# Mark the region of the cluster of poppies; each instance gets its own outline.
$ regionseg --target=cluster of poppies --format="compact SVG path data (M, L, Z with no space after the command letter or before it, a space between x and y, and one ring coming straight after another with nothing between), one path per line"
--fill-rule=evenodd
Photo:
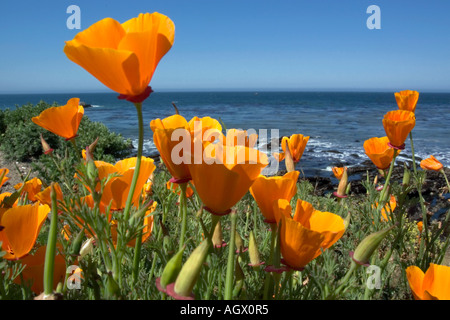
M273 154L280 161L285 161L288 172L283 176L266 177L260 173L268 164L268 156L256 148L257 135L231 128L225 134L219 121L209 117L186 119L178 113L166 118L152 120L150 124L154 141L163 163L172 177L167 183L167 188L179 194L181 199L197 194L202 203L202 208L210 213L217 223L221 217L229 214L246 193L250 191L266 222L279 239L280 261L270 261L265 271L274 272L300 270L339 240L346 230L347 222L336 214L315 209L311 203L298 198L293 209L290 202L297 193L297 184L300 172L295 170L310 137L298 133L282 139L282 152ZM85 69L106 86L119 94L118 98L134 103L139 111L143 101L153 92L149 85L159 61L173 47L175 24L167 17L157 12L140 15L122 24L111 18L103 19L75 36L73 40L67 41L64 50L68 58ZM42 292L42 271L44 247L39 248L33 256L27 256L33 247L42 225L50 211L50 187L43 190L39 179L35 178L15 187L19 190L14 198L11 194L1 194L0 225L0 238L6 259L15 260L36 259L40 262L27 260L22 279L28 279L27 272L35 279L33 289L37 293ZM92 194L101 192L98 208L103 215L113 211L128 211L131 204L138 208L151 189L154 166L153 160L140 155L140 148L137 157L121 160L113 164L94 160L88 146L84 153L85 161L95 164L98 185L84 184L89 194L81 202L94 209L94 200ZM386 113L382 121L387 136L366 140L363 149L379 170L385 172L405 145L405 140L415 125L415 108L419 94L414 91L403 91L395 94L400 109ZM36 124L74 143L84 111L77 98L72 98L63 106L49 108L31 120ZM415 298L448 298L450 279L449 267L431 265L426 274L414 266L407 268L407 275ZM153 212L158 204L154 202L147 210L141 241L147 241L153 229ZM442 165L432 156L421 163L422 168L429 170L442 170ZM178 280L174 286L175 296L190 295L193 286L192 282L182 291ZM332 170L344 187L347 177L346 167ZM55 267L55 285L64 276L65 268ZM58 183L52 185L58 200L63 203L64 197ZM209 250L203 241L191 255L196 256ZM108 217L112 238L117 237L116 222ZM56 255L55 266L64 266L62 255ZM0 183L7 181L7 170L1 170ZM50 155L52 150L42 138L44 152ZM336 196L346 197L341 183ZM75 222L81 229L86 228L79 217ZM390 211L395 210L395 198L391 199ZM70 237L70 228L65 228L63 232L66 237ZM85 181L80 171L75 178ZM182 239L185 231L185 218L182 224ZM90 230L85 234L95 237L94 231ZM220 230L220 222L212 230ZM184 248L180 239L180 253ZM186 207L185 201L180 208ZM286 266L280 268L280 262ZM134 241L127 244L134 246Z

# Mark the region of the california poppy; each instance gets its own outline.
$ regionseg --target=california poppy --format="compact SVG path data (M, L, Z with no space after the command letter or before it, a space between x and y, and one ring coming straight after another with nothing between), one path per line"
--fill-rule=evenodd
M393 111L390 111L385 114L382 121L387 136L389 140L389 146L399 149L403 149L405 140L415 125L415 117L414 113L406 110L397 110Z
M387 136L379 138L375 137L371 138L365 141L363 146L366 154L371 160L377 168L383 170L388 169L392 161L394 154L394 150L388 146L389 140Z
M31 201L33 202L37 200L36 195L36 194L40 192L42 187L42 182L39 178L35 177L25 182L25 184L22 190L22 194L27 194L27 198ZM13 187L17 190L19 190L23 185L23 183L20 183L16 185Z
M308 141L309 141L310 136L305 136L302 134L294 134L289 137L283 137L281 143L282 149L285 153L286 149L286 143L287 143L289 150L294 162L295 163L299 162L302 156Z
M155 144L166 167L169 171L173 178L179 181L172 181L178 183L189 181L190 179L190 175L189 168L183 160L183 154L179 154L183 149L176 149L185 142L188 148L191 149L192 145L192 141L190 132L188 129L188 123L184 117L178 114L162 119L155 119L150 122L150 126L153 132L153 139ZM178 151L177 155L180 161L174 161L172 153L174 149ZM177 140L172 140L174 132L181 141Z
M262 170L268 163L267 156L263 153L255 149L242 146L231 147L220 144L214 145L214 148L206 143L202 146L208 145L208 149L203 150L203 158L201 163L195 163L192 160L188 166L196 189L203 203L207 210L214 214L221 215L229 213L231 208L243 197L255 180L260 174Z
M310 203L309 203L298 198L295 211L293 218L291 215L291 208L289 202L283 198L274 202L275 217L277 221L281 221L280 238L280 247L283 258L283 263L295 270L302 270L308 263L314 259L340 239L345 231L344 220L338 215L328 212L322 212L314 209Z
M119 97L134 102L141 102L146 99L151 92L149 85L155 70L160 60L173 47L175 28L172 21L165 15L155 12L140 15L121 24L112 18L106 18L97 22L75 36L73 40L66 42L64 51L68 58L82 67L95 77L107 87L116 92L120 93Z
M381 221L389 221L390 219L390 215L395 209L397 205L396 199L394 195L391 195L390 198L389 202L386 203L385 207L381 209ZM375 205L375 207L378 207L378 201Z
M210 117L205 117L201 118L194 116L188 123L188 127L191 134L192 139L197 138L202 141L207 141L214 142L215 139L222 137L218 134L222 132L222 127L218 120Z
M333 167L332 170L333 173L336 178L336 179L341 180L342 177L344 173L345 167Z
M43 128L51 132L68 140L75 138L81 121L84 114L84 108L79 105L79 98L72 98L63 106L49 108L41 112L39 116L31 118L33 122Z
M15 278L14 282L18 284L23 283L21 284L27 283L31 284L31 289L35 294L39 294L44 291L43 283L44 281L44 270L45 264L46 246L40 246L33 255L29 255L20 260L25 267L20 276ZM65 278L66 272L66 265L64 256L58 253L58 249L55 258L53 277L53 285L55 290L59 282L63 282Z
M268 177L261 175L255 180L250 189L250 192L255 200L261 212L265 218L265 221L269 223L275 223L275 219L273 211L273 204L275 200L284 199L290 201L297 191L297 182L299 174L299 171L293 171L281 176Z
M395 98L397 102L398 106L400 110L407 110L413 112L415 112L417 101L418 103L419 93L416 91L408 90L404 90L399 92L395 92Z
M1 168L3 169L0 169L0 188L2 187L5 182L9 180L9 177L5 176L9 173L9 169L5 168Z
M51 186L47 187L47 188L40 192L35 195L35 198L41 202L42 204L46 204L50 206L51 206ZM54 188L57 196L57 200L61 201L65 200L60 186L58 183L54 183Z
M430 157L421 161L420 163L420 167L425 170L439 171L443 168L443 164L436 159L433 155L430 155Z
M98 167L99 171L99 178L102 179L108 174L113 173L120 175L112 178L105 184L102 195L101 202L104 206L108 206L111 202L111 210L119 210L125 208L125 206L134 173L137 157L132 158L128 158L117 162L112 168L108 165ZM141 160L141 165L138 178L132 200L134 204L139 198L142 193L142 189L150 176L155 169L154 160L150 158L142 157Z
M8 209L0 209L0 224L3 228L0 232L0 242L2 242L2 247L6 252L3 258L10 260L15 260L23 258L33 248L41 228L50 211L50 207L46 205L41 205L38 203L27 205L19 206Z
M415 299L418 300L450 300L450 266L439 265L432 263L430 263L429 267L425 273L417 266L409 266L406 270L406 274L409 284L411 290Z

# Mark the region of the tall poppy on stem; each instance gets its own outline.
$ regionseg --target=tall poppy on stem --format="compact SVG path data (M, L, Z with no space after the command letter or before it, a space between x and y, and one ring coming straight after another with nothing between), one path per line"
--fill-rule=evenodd
M417 101L418 103L419 94L417 91L409 90L404 90L399 92L395 92L395 98L397 102L398 106L400 110L405 110L410 111L414 113L415 112Z
M380 138L376 137L371 138L365 141L363 146L366 154L377 168L381 170L386 170L390 165L392 161L394 154L394 150L388 146L389 138L385 136Z
M409 134L415 125L415 116L413 112L405 110L393 110L395 111L390 111L385 114L382 122L387 136L389 140L389 146L396 149L401 150L405 148L404 143Z
M84 108L79 105L79 98L72 98L63 106L49 108L41 112L39 116L31 118L33 122L43 128L55 134L64 138L68 141L73 139L76 137L80 123L84 114Z
M92 25L87 29L79 33L70 41L66 41L64 51L68 58L89 72L107 87L120 94L120 98L136 103L140 103L146 99L152 91L148 86L159 62L162 58L171 48L174 41L175 27L172 21L166 16L157 12L140 15L121 24L112 18L105 18Z
M285 199L289 202L297 191L297 184L299 173L299 171L293 171L281 176L268 177L261 175L255 180L250 189L250 191L267 223L276 223L273 209L273 201L280 199Z
M432 155L429 156L431 157L422 160L420 163L420 167L425 170L438 171L439 171L443 168L443 164L439 161Z

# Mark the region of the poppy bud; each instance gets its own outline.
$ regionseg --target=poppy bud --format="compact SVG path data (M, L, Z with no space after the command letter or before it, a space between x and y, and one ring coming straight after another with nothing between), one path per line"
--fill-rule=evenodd
M361 241L361 242L357 247L354 253L351 253L352 258L357 264L364 265L369 265L369 260L373 253L378 247L382 240L386 237L390 230L394 228L397 225L394 225L388 228L369 235Z
M240 235L236 229L235 234L235 239L236 253L242 253L246 251L247 249L244 247L244 243Z
M92 253L93 249L94 238L90 238L83 243L79 252L79 260L83 258L85 256L90 253Z
M403 177L402 184L404 187L408 186L410 182L410 175L411 175L410 171L406 165L406 162L404 165L404 173Z
M113 298L115 295L116 297L120 290L120 289L117 283L113 277L111 272L109 272L107 276L107 280L106 287L107 293L109 298Z
M167 263L160 278L157 279L157 286L159 290L164 292L168 284L175 282L176 279L181 269L182 265L182 259L185 248L185 244Z
M89 151L91 155L92 156L93 156L95 149L99 139L99 138L98 136L92 144L91 142L91 146L90 144L87 148Z
M233 297L237 298L241 292L244 286L245 280L245 276L239 263L239 256L236 257L235 270L235 285L233 289L233 294L232 292Z
M336 197L343 198L347 198L346 193L348 181L348 178L347 167L344 167L344 171L340 180L339 183L337 191L332 194L336 196Z
M210 248L210 243L208 239L202 241L198 247L192 252L188 259L183 266L176 280L175 284L171 284L167 286L167 293L173 297L177 299L193 299L192 290L195 285L201 270L204 261L207 255Z
M220 220L216 223L215 229L212 237L212 241L214 248L221 248L225 246L226 244L223 239L222 229Z
M83 242L82 241L84 237L84 228L82 228L78 235L76 237L72 244L71 249L71 254L74 255L79 255L81 247Z
M344 224L345 230L347 229L350 223L351 217L351 211L349 211L348 214L344 220Z
M260 261L260 257L258 248L254 234L253 230L250 231L249 242L249 250L250 262L252 263L248 264L253 267L254 270L259 270L260 266L260 265L265 263Z
M44 154L49 155L51 155L53 151L52 147L51 149L50 147L43 137L41 133L40 136L40 138L43 149L44 150Z

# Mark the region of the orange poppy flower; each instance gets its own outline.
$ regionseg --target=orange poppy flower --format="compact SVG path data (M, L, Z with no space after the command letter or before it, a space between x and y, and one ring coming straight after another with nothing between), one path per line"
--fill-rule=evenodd
M243 197L255 180L260 174L263 168L268 165L268 160L265 154L255 149L242 146L231 147L220 144L215 144L213 148L209 149L212 145L205 143L203 147L207 146L203 152L203 158L201 163L195 163L192 160L188 166L195 186L198 194L207 210L213 214L222 215L229 213L232 207Z
M47 204L47 205L51 206L51 186L48 187L42 191L36 194L35 198L43 204ZM56 191L57 196L57 200L61 201L65 200L60 186L58 183L54 183L55 193Z
M291 208L289 202L284 199L279 199L274 204L275 215L277 222L281 220L280 239L280 248L283 258L283 263L292 269L297 270L302 270L308 263L314 259L340 239L345 231L344 220L338 215L328 212L322 212L314 209L311 204L300 199L297 200L296 209L293 217L291 219Z
M430 155L430 157L421 161L420 163L420 167L425 170L439 171L443 168L443 164L436 159L433 155Z
M409 284L411 290L415 299L418 300L450 300L450 267L447 266L430 263L428 270L424 273L418 266L409 266L406 270L406 274Z
M283 199L290 201L297 191L297 184L299 173L299 171L294 171L287 173L283 176L266 177L262 174L255 180L250 189L251 194L255 200L261 212L265 218L265 221L269 223L275 223L275 218L273 210L273 202L279 199Z
M388 169L392 161L394 154L394 150L388 146L389 138L385 136L380 138L376 137L371 138L365 141L363 146L366 154L371 160L377 168L383 170Z
M295 163L299 162L302 156L308 141L309 141L310 136L305 136L301 134L294 134L289 137L283 137L281 143L282 149L285 153L286 149L286 143L288 144L289 150L294 162Z
M153 139L155 144L166 167L172 176L174 178L181 181L186 180L186 181L190 180L190 173L187 164L182 161L176 163L173 161L172 152L176 150L178 151L177 155L179 155L181 160L184 156L179 154L181 150L177 150L184 140L188 140L188 147L191 148L192 144L191 135L188 129L188 123L184 117L176 114L162 120L158 119L153 120L150 122L150 126L153 132ZM175 135L179 134L180 140L172 141L172 134L176 131ZM176 183L180 181L172 181Z
M35 177L34 178L25 182L25 186L22 190L22 194L27 194L28 199L32 201L32 202L37 201L36 194L40 192L42 187L42 182L39 178ZM23 183L20 183L16 185L13 187L17 190L19 190L23 185Z
M45 262L46 246L40 246L37 250L33 255L29 255L20 260L25 267L20 276L15 278L14 282L18 284L31 283L31 289L35 294L39 294L44 291L43 283L44 281L44 270ZM55 290L59 282L63 282L65 278L66 270L66 265L64 256L60 255L57 249L57 253L55 257L55 260L53 276L53 281L54 288Z
M334 167L333 166L332 171L335 177L339 180L341 180L342 177L344 173L345 167Z
M9 180L9 179L10 178L5 176L9 173L9 169L5 168L1 168L3 169L0 169L0 188L2 187L5 182Z
M419 221L417 224L417 227L419 231L419 233L422 233L423 227L423 221Z
M79 98L73 98L68 100L67 104L63 106L49 108L41 112L39 116L31 118L33 122L43 128L51 132L68 140L75 138L81 121L84 114L84 108L79 105Z
M116 92L120 93L119 97L134 102L141 102L147 98L151 92L149 85L159 61L172 47L174 40L175 27L173 23L167 16L155 12L140 15L121 24L112 18L106 18L97 22L75 36L73 40L67 41L64 50L68 58L82 67L95 77L107 87Z
M399 92L395 92L395 98L397 102L398 106L400 110L405 110L413 112L415 112L417 101L418 103L419 93L416 91L408 90L404 90Z
M109 180L104 187L102 195L101 202L104 206L108 206L111 202L111 210L119 210L124 208L126 203L132 180L134 173L137 158L133 157L119 161L112 167L108 165L99 166L99 178L104 179L105 175L114 172L120 175ZM154 160L150 158L142 157L141 160L141 165L132 200L134 204L139 198L142 193L142 190L148 179L155 169Z
M415 125L415 117L414 113L406 110L396 110L394 111L390 111L385 114L382 122L387 136L389 140L389 146L399 149L403 149L405 140Z
M220 133L222 133L222 127L218 120L214 119L215 118L207 117L199 118L195 115L188 123L188 127L192 138L194 139L196 138L202 141L214 142L214 140L221 137Z
M38 203L15 207L8 209L0 209L0 224L3 228L0 232L0 242L2 242L2 246L6 253L3 257L4 259L15 260L23 258L33 248L41 228L50 211L50 207L46 205L41 205Z

